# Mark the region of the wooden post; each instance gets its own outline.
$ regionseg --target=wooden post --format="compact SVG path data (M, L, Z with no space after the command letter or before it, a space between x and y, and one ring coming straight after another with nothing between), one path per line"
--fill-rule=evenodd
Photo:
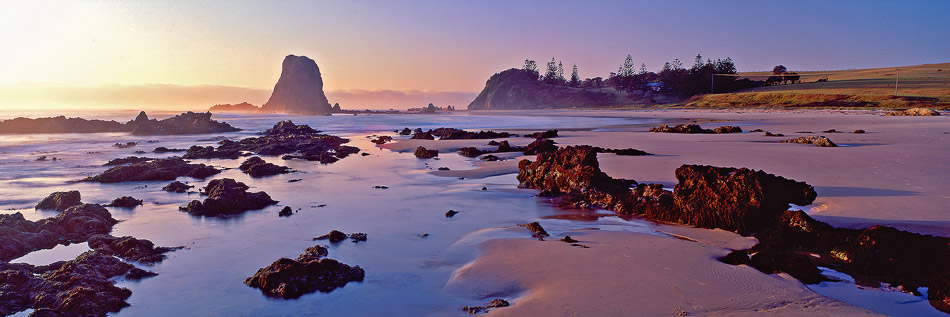
M898 94L899 76L899 69L900 68L896 69L897 74L896 76L895 87L895 91L894 95L897 96Z

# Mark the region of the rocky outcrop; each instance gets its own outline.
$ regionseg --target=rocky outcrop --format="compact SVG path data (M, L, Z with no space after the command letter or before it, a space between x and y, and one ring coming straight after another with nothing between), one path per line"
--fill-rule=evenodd
M229 149L216 149L212 146L204 146L192 145L182 157L185 159L235 159L239 158L243 155L239 150Z
M523 148L523 153L526 155L535 155L539 153L549 153L557 151L558 148L555 144L553 140L545 139L537 139Z
M64 211L70 207L80 205L82 204L80 191L74 191L62 192L54 192L45 198L35 206L35 209L46 209L60 211Z
M129 157L113 159L102 165L105 166L112 166L123 165L133 163L144 162L154 160L154 158L141 157L133 156L129 156Z
M482 312L488 313L492 308L506 307L511 306L509 302L501 298L497 298L490 301L488 305L482 306L463 306L461 310L470 314L476 314Z
M323 82L319 68L313 60L305 56L288 55L284 59L280 76L268 101L260 108L260 112L273 113L305 114L314 115L330 115L331 107L323 91Z
M162 153L179 152L184 152L188 150L184 149L175 148L159 147L155 147L157 148L153 149L153 153L162 154Z
M94 120L90 120L79 118L67 118L64 116L51 117L33 119L20 117L8 120L0 121L0 133L4 134L21 133L88 133L111 132L130 132L130 128L119 122L114 121Z
M266 296L288 299L297 298L305 294L316 292L329 292L350 282L362 282L366 272L358 266L352 267L330 258L326 258L328 252L326 248L318 245L309 248L295 259L281 258L264 268L259 269L255 274L244 281L246 285L260 289Z
M328 233L314 238L313 239L314 241L319 240L327 240L332 243L337 243L347 239L348 238L355 242L367 241L367 233L355 233L347 234L343 232L337 230L333 230Z
M0 261L8 261L36 250L52 248L60 244L68 244L86 241L89 237L95 234L104 234L110 232L113 225L118 223L103 206L92 204L82 204L70 207L61 213L53 217L39 220L35 222L26 220L21 213L0 215Z
M418 146L414 153L414 154L417 158L424 159L430 159L438 156L438 151L436 150L429 150L422 146Z
M112 207L133 208L143 204L143 201L130 196L125 196L118 198L114 199L110 204L104 205L107 207Z
M510 137L511 133L503 132L486 131L472 132L466 131L459 129L442 127L425 132L431 135L437 137L441 140L450 140L473 139L483 139L506 138Z
M124 261L134 261L148 265L156 263L164 259L165 253L178 248L155 247L150 241L126 237L117 238L105 235L95 235L88 238L91 250L70 261L61 261L43 266L35 266L23 263L11 264L0 261L0 314L6 315L32 308L34 316L104 316L108 313L114 313L129 305L126 301L131 294L130 290L115 286L115 279L122 277L129 280L137 280L157 275L152 272L146 271Z
M537 73L525 70L512 68L495 74L486 83L485 87L468 106L469 110L535 109L607 106L621 104L625 102L615 94L601 91L546 84L539 81Z
M483 154L489 152L483 151L482 151L474 147L465 147L458 150L457 149L457 153L463 156L472 158L477 157Z
M322 134L306 125L296 125L290 120L280 122L266 131L263 136L247 138L237 141L225 140L221 141L218 147L212 150L199 147L189 151L184 157L189 158L218 158L224 156L237 159L234 155L244 152L254 153L259 155L272 156L283 155L282 159L293 159L297 158L329 164L335 162L352 154L360 152L357 147L343 145L350 140L330 135Z
M626 156L632 156L653 155L649 153L641 150L630 148L623 149L619 149L605 148L595 147L596 151L600 153L612 153L617 155Z
M737 126L721 126L711 130L702 128L701 126L694 124L681 124L673 126L663 125L651 128L648 132L669 133L700 134L711 134L740 133L742 132L741 128Z
M96 176L87 177L84 181L107 183L129 182L136 181L171 181L181 176L186 176L201 179L220 173L220 171L212 167L202 164L191 164L178 157L172 157L173 158L158 159L151 161L133 163L128 165L116 166L111 168Z
M549 130L541 132L536 132L528 134L525 134L524 137L539 139L553 138L558 137L558 130L554 129L556 130Z
M291 171L289 167L277 165L272 163L268 163L259 157L255 156L247 159L240 165L239 169L245 173L255 178L287 173Z
M797 138L779 141L782 143L812 144L821 147L836 147L837 145L828 138L823 136L803 136Z
M227 123L215 121L211 119L212 113L208 112L202 113L195 113L190 111L167 119L159 120L152 119L140 120L146 114L142 111L137 119L125 124L131 127L131 135L176 135L199 134L230 132L241 131Z
M901 231L890 227L877 226L865 229L851 229L837 228L813 219L800 210L789 210L789 204L808 205L817 197L814 189L808 184L745 168L730 168L694 165L684 165L676 170L677 184L672 192L666 191L661 184L638 184L633 188L627 187L633 183L611 178L599 170L594 148L586 145L560 148L557 152L539 154L535 163L524 159L519 165L519 180L522 186L544 190L538 196L553 196L575 206L603 208L626 214L639 214L648 219L686 224L706 228L718 228L756 237L759 243L750 250L738 250L723 258L722 262L750 265L766 273L785 272L806 283L816 283L826 280L817 266L828 267L850 275L861 285L878 286L884 282L915 294L918 287L929 287L929 298L934 307L950 313L950 282L950 239Z
M218 104L213 106L209 108L209 112L215 113L216 112L236 112L255 113L260 111L260 108L252 104L245 102L237 104Z
M539 239L543 239L544 237L548 237L549 235L543 227L537 222L532 222L527 224L519 224L518 226L525 228L532 232L532 236Z
M211 180L202 194L209 196L204 201L194 200L185 207L180 207L181 210L197 216L227 216L240 214L249 210L258 210L277 203L266 192L247 192L248 186L242 183L229 178Z
M937 111L932 109L926 108L912 108L910 109L896 111L887 113L887 116L940 116L941 114Z
M192 185L188 185L178 181L173 181L167 185L162 188L162 190L170 192L182 193L186 193L189 189L195 187Z

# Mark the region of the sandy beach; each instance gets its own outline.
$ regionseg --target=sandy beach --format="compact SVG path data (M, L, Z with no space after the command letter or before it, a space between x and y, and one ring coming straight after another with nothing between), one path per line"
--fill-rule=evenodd
M947 117L888 117L869 111L840 112L836 111L653 111L643 112L567 111L543 115L652 117L672 123L701 122L706 129L724 125L739 125L746 131L758 129L786 135L772 138L759 131L734 134L689 134L649 133L646 125L623 126L589 130L560 131L559 145L590 145L612 148L635 148L654 154L650 156L623 156L599 153L600 168L612 177L633 179L643 183L660 183L671 189L676 182L672 171L684 163L758 169L814 185L819 197L812 205L800 207L815 218L835 226L853 228L886 225L914 232L944 236L950 233L950 214L943 212L950 199L950 163L940 159L950 154L950 125ZM493 315L516 316L545 311L559 316L716 314L741 315L759 313L801 315L864 315L870 312L817 294L787 275L767 275L746 266L732 266L716 261L732 249L749 248L755 240L719 230L704 230L675 225L661 225L651 234L596 230L557 232L550 241L569 233L590 248L586 249L555 241L540 242L530 238L490 240L482 244L480 257L454 273L446 288L485 296L517 296L514 306L491 310ZM401 140L384 146L397 151L410 151L420 145L447 153L464 146L486 147L484 140L447 141ZM476 163L477 169L429 172L434 175L475 178L518 170L512 162L529 156L504 161ZM825 135L840 146L824 148L811 145L784 144L777 141L807 135ZM538 113L522 113L527 121ZM680 238L654 234L658 232L671 233ZM514 138L513 146L528 142ZM824 133L831 128L841 133ZM859 128L867 133L851 133Z

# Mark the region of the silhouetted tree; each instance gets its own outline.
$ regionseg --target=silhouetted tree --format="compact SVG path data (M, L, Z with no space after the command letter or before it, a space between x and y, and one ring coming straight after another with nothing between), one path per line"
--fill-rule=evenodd
M529 71L536 73L538 73L537 66L536 62L533 60L526 59L524 64L523 69Z
M559 81L557 80L558 76L558 68L557 63L553 56L551 61L547 63L546 71L542 78L542 81L548 84L555 84Z
M648 73L648 70L645 64L646 63L641 63L640 69L638 73L639 74L644 74Z
M628 54L623 64L619 68L617 76L629 77L635 75L636 72L632 56Z
M572 74L570 80L570 86L575 87L579 87L580 85L580 80L577 67L575 63L572 69Z
M556 75L557 84L565 84L566 80L564 76L563 66L561 62L559 60L557 67L557 77Z
M782 65L778 65L773 68L773 75L779 75L783 74L787 72L787 68L786 67Z

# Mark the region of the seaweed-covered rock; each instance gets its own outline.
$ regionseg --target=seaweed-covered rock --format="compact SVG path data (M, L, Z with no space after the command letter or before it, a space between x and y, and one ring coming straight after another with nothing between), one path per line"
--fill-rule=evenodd
M239 169L244 172L255 178L287 173L291 171L288 167L266 162L261 157L254 156L246 160L240 165Z
M87 177L84 181L88 181L106 183L129 182L136 181L171 181L181 176L187 176L200 179L203 179L215 174L220 173L220 171L212 167L202 164L191 164L178 157L172 157L172 158L158 159L152 161L133 163L127 165L117 166L111 168L96 176Z
M108 233L118 220L112 218L111 214L103 206L92 204L81 204L67 209L54 217L42 219L35 222L26 220L21 213L0 215L0 261L8 261L36 250L52 248L60 244L68 244L86 241L91 235Z
M414 153L414 154L417 158L424 159L428 159L439 156L438 155L438 151L436 150L429 150L422 146L418 146Z
M183 183L179 181L173 181L167 185L162 188L164 191L180 193L186 193L189 189L195 187L192 185L188 185Z
M64 211L70 207L80 205L82 204L81 199L81 195L79 191L73 190L74 191L60 192L56 192L52 193L36 205L34 209L47 209L60 211Z
M333 259L325 258L328 252L325 247L315 246L308 249L296 259L284 258L279 259L268 266L260 269L252 276L245 280L246 285L260 289L264 295L288 299L297 298L305 294L316 292L329 292L350 282L360 282L364 279L365 271L358 266L350 266Z
M828 138L823 136L803 136L797 138L779 141L782 143L790 143L809 144L813 144L820 147L836 147L837 145Z
M180 209L193 215L200 216L224 216L240 214L248 210L258 210L277 203L266 192L247 192L248 186L242 183L229 178L211 180L206 187L204 194L208 196L204 201L194 200L185 207L181 207Z
M110 204L104 206L111 207L133 208L143 204L143 201L130 196L125 196L118 198L114 199Z

